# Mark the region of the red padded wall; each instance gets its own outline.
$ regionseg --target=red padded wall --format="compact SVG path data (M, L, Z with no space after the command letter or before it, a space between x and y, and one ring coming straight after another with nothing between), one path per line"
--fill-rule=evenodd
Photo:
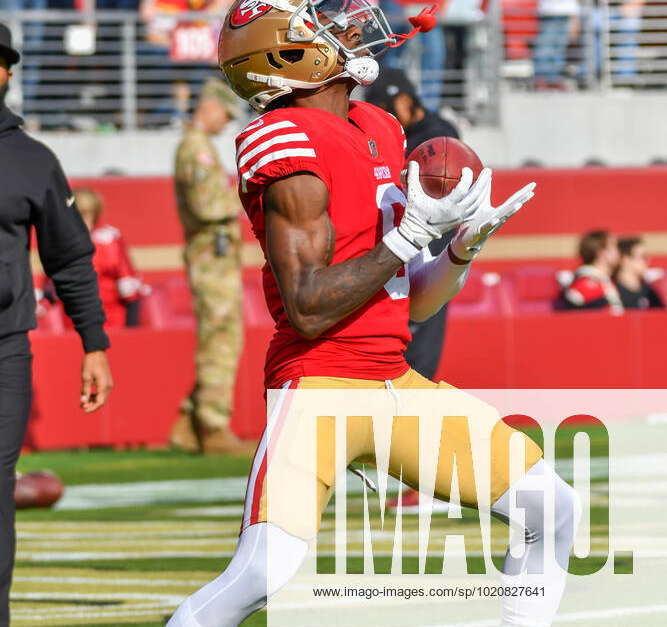
M662 347L667 346L667 312L628 313L620 318L603 313L511 314L494 312L472 316L452 315L449 322L445 350L438 376L458 386L470 388L667 387L667 374ZM80 345L75 334L34 333L35 373L35 403L26 445L36 449L102 445L164 445L181 400L192 384L194 339L193 329L138 329L113 331L110 355L116 383L109 405L96 415L86 416L78 410ZM663 206L667 191L667 168L626 169L591 169L575 170L520 170L494 173L494 196L500 200L530 180L538 181L538 196L495 237L580 233L589 228L605 227L620 232L667 232ZM137 179L109 178L72 182L92 186L101 193L107 205L106 221L120 228L131 247L178 246L182 240L170 178ZM233 428L243 437L259 437L264 424L263 360L272 325L262 298L258 269L245 270L246 331L245 346L238 373ZM481 269L508 272L531 261L512 257L477 263ZM182 272L178 268L156 268L144 273L149 282L157 283ZM538 264L555 268L574 267L574 258L539 259ZM667 266L667 249L653 259ZM244 219L245 239L252 241L249 225Z

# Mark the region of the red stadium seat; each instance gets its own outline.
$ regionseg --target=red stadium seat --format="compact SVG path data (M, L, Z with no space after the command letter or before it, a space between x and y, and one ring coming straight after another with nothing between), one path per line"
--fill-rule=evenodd
M554 311L554 303L562 289L557 279L557 273L549 266L526 266L511 271L506 277L507 294L510 300L512 311L518 314L529 314L550 313Z
M449 306L449 315L457 317L473 317L504 314L508 313L508 309L502 286L502 279L497 273L486 273L472 270L461 292L454 297Z
M191 294L187 280L183 277L176 277L151 286L151 293L143 297L141 307L141 326L155 328L193 328L196 323ZM243 304L245 325L250 328L260 328L273 329L274 322L268 312L264 299L261 273L255 269L244 271L243 278L244 299Z
M141 326L161 329L168 328L194 328L196 322L193 309L191 294L187 280L183 277L176 277L157 285L151 286L151 293L143 297L141 307Z

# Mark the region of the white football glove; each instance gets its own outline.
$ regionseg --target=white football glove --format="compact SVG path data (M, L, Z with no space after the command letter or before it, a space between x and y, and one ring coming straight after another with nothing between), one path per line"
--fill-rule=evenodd
M399 225L384 236L383 241L402 261L408 262L433 240L440 238L442 234L459 225L472 216L490 192L491 174L490 169L484 169L472 187L472 169L463 167L460 181L451 193L440 199L432 198L423 191L419 178L419 163L412 161L408 163L407 186L407 201L404 215Z
M488 238L494 233L533 196L536 183L532 182L514 194L498 207L493 207L490 200L491 190L491 184L486 188L483 202L477 205L473 214L463 223L459 227L456 234L449 245L451 253L456 257L465 261L470 261L477 255Z

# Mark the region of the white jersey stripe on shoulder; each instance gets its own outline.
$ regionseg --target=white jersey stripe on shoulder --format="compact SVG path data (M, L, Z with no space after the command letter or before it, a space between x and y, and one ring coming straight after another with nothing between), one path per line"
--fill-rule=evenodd
M309 141L308 136L304 133L289 133L291 134L278 135L260 144L244 153L238 162L238 167L240 168L246 164L250 159L263 152L275 145L278 144L302 141Z
M291 128L296 127L296 124L288 120L284 120L261 128L244 139L239 146L237 150L237 159L247 147L263 136L274 131L285 128Z
M315 151L311 148L293 148L291 149L285 149L273 152L263 156L245 172L241 176L242 191L247 193L247 181L252 178L257 171L265 165L271 162L282 158L293 157L316 157Z
M310 148L293 148L280 150L264 155L245 172L242 174L243 180L249 180L255 173L258 170L268 163L284 158L293 157L316 157L315 149Z

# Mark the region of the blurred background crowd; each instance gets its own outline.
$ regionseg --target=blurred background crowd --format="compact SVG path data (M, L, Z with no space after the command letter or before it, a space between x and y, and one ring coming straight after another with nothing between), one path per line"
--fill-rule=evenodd
M11 26L24 57L19 85L12 91L13 105L23 113L29 128L109 131L139 128L162 128L181 125L193 108L198 88L215 69L218 28L230 0L0 0L0 17ZM622 89L663 89L667 83L667 3L663 0L451 0L439 3L439 27L385 56L384 65L403 68L416 83L426 108L435 111L444 109L475 123L495 122L499 118L498 92L504 88L521 91L560 91ZM414 0L378 0L396 33L408 30L407 19L428 5Z

